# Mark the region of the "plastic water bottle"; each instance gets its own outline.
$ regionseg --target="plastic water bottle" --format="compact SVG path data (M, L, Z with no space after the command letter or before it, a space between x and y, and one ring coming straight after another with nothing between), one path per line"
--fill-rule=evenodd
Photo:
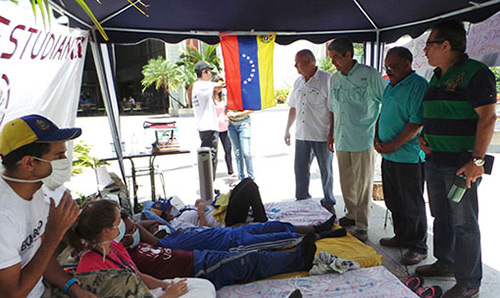
M134 154L140 153L139 152L139 142L136 134L134 133L131 138L131 153Z

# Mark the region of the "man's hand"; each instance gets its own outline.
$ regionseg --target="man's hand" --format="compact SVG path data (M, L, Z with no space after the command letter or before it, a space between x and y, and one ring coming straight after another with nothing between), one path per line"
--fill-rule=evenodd
M58 244L62 239L67 230L71 227L77 218L79 213L79 209L77 205L73 200L68 190L64 194L58 207L55 207L55 201L50 197L50 207L46 229L45 234L44 232L45 241L53 241Z
M422 135L421 134L418 138L418 143L421 150L426 154L430 154L431 152L431 150L427 143Z
M290 132L287 130L285 133L284 140L286 145L289 146L290 146L291 142L290 144Z
M83 289L77 285L75 284L69 288L68 293L71 296L69 297L78 298L97 298L97 296L92 293L88 291Z
M206 203L204 199L197 199L195 203L195 205L198 209L198 211L202 211L203 212L205 211Z
M389 154L397 150L398 149L398 145L397 147L394 142L390 141L391 142L386 142L382 143L378 142L378 144L375 144L375 148L378 153L383 154ZM378 150L377 148L378 146Z
M332 152L336 152L334 150L334 134L332 133L333 134L328 134L327 141L328 146L328 150Z
M381 143L379 139L377 138L379 137L375 137L374 140L374 148L379 154L381 149L382 149L381 147Z
M456 173L458 175L462 174L463 172L466 176L466 184L467 188L471 188L471 183L476 182L477 179L481 177L484 172L484 167L482 166L476 166L474 162L473 161L469 161L469 162L462 166Z

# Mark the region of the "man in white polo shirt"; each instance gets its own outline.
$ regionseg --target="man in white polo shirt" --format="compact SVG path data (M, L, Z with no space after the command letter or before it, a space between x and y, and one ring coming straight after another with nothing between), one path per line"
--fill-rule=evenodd
M295 160L294 164L296 188L296 200L312 198L309 192L310 168L314 156L316 157L320 170L324 196L320 203L327 209L335 215L334 206L336 202L333 193L333 175L332 166L333 154L328 149L327 139L330 119L328 105L330 90L329 85L331 74L318 69L314 55L310 50L301 50L295 56L295 66L300 76L295 82L287 102L290 107L284 140L286 144L290 146L290 128L296 120L296 127Z

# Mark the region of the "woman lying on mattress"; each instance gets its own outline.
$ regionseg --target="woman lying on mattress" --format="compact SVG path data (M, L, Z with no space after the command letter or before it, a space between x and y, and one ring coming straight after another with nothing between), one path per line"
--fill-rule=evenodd
M75 240L79 237L80 241L72 241L72 246L78 251L83 251L76 271L79 273L96 271L106 269L119 269L128 271L137 274L155 297L215 297L215 290L212 284L206 280L193 278L174 281L161 280L141 272L133 261L121 242L126 230L117 205L114 201L108 200L98 200L91 203L84 207L76 224L71 231L74 232L72 239Z
M140 271L160 279L179 277L193 277L205 278L211 281L217 289L233 284L249 282L280 274L298 271L307 271L311 269L316 248L313 234L307 234L297 246L294 251L280 252L270 252L262 250L251 250L244 252L233 252L210 250L196 250L192 251L174 250L169 248L157 247L159 241L152 234L139 225L135 225L126 212L122 211L122 217L126 226L126 233L121 242L126 247L132 259Z

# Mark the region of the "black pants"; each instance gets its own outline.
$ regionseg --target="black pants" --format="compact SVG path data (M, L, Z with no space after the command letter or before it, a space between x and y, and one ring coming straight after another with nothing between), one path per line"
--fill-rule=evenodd
M426 242L427 236L427 224L425 206L423 195L424 176L422 163L398 163L383 159L382 162L382 170L383 190L384 198L387 208L391 211L392 215L395 235L403 245L408 246L410 250L420 253L427 253L427 246Z
M217 162L217 158L218 138L218 132L216 131L199 131L199 135L201 140L201 146L199 147L207 147L211 148L212 166L213 181L216 177Z
M234 173L234 172L232 164L232 158L231 151L232 149L230 140L227 131L223 131L225 132L219 132L219 137L221 141L225 154L225 160L229 176L230 175Z
M230 197L225 220L226 227L229 227L241 223L245 223L247 220L249 209L251 206L254 220L254 222L266 222L268 219L263 205L258 187L251 178L244 178L233 190Z

